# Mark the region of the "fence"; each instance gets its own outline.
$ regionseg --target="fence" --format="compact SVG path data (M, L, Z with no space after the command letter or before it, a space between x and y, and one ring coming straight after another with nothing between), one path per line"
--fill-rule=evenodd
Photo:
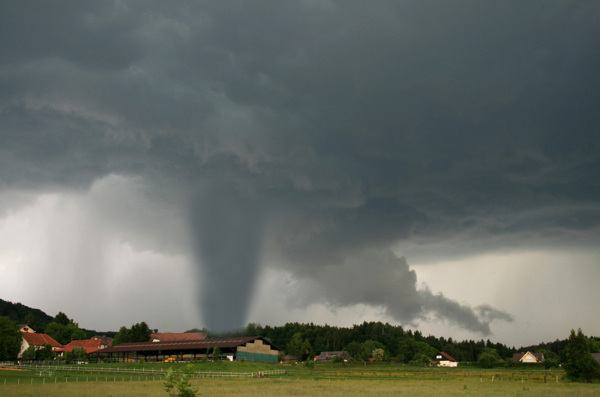
M146 368L135 368L107 367L80 365L73 366L61 365L25 364L13 366L18 369L30 369L40 373L40 377L44 372L50 373L54 373L58 371L65 372L74 372L86 374L101 373L138 375L140 377L145 375L164 376L167 371L163 368L158 369ZM269 370L263 371L247 373L237 372L223 372L201 371L189 373L192 378L256 378L286 374L286 370Z

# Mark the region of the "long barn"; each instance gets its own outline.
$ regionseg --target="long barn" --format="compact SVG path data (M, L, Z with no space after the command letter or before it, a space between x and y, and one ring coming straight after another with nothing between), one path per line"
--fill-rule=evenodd
M210 358L215 347L219 347L220 355L217 359L242 360L274 363L278 363L279 350L265 339L261 337L238 337L234 338L210 339L191 341L151 342L124 343L106 348L96 352L100 358L106 358L112 361L163 361L171 357L177 361L186 360L196 360L206 358Z

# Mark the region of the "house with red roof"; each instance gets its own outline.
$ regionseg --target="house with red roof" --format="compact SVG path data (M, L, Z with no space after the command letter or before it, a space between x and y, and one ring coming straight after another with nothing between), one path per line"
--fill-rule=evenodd
M528 352L523 352L517 353L513 355L513 359L515 362L530 363L539 363L544 362L545 358L543 353L534 353L527 351Z
M70 352L76 348L83 348L87 354L95 353L99 350L104 349L109 346L105 342L99 339L92 339L88 340L76 340L72 341L57 351L61 353Z
M108 348L108 346L112 346L112 341L113 343L114 338L109 337L102 335L97 335L95 336L94 336L90 339L96 339L101 340Z
M206 334L202 333L188 332L190 333L161 333L151 334L150 341L155 343L160 342L184 342L201 341L206 339Z
M457 367L458 365L458 361L445 352L438 352L434 357L430 364L440 367Z
M22 342L20 351L18 355L19 359L21 357L23 352L32 345L36 347L36 349L44 347L46 345L50 345L53 351L58 351L62 346L52 338L45 334L36 333L28 332L21 332L22 336Z

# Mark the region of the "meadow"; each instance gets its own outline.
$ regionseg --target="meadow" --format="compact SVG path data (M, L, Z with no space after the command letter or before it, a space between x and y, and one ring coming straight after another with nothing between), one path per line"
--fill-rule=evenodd
M583 384L566 381L562 371L514 369L442 368L422 368L394 365L349 365L345 366L330 364L318 365L313 370L302 366L277 366L254 363L196 363L194 367L195 378L190 382L198 391L198 395L293 396L309 395L348 396L436 395L487 396L507 395L540 396L568 395L593 396L600 394L600 384ZM92 364L50 369L32 368L0 369L0 395L5 396L129 396L168 396L163 387L163 375L168 369L181 370L186 364L174 363L164 364L116 364L104 365Z

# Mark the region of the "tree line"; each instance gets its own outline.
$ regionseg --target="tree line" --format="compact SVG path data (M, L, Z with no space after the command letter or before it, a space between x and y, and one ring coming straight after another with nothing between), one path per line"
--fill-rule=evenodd
M288 355L299 361L310 361L321 352L347 351L355 361L374 360L419 365L427 365L436 353L442 351L459 361L476 363L483 368L501 365L514 365L513 355L518 352L530 351L544 353L547 368L564 363L566 368L580 368L577 373L586 375L568 375L573 379L586 380L600 378L600 365L589 353L600 353L600 339L595 337L586 338L581 331L572 331L568 339L517 348L481 339L457 341L450 338L425 336L419 331L405 330L402 326L379 322L365 322L348 327L342 327L293 322L280 326L261 325L256 323L250 323L243 329L225 334L214 334L205 329L193 329L185 332L204 332L209 337L261 336L271 343L284 355ZM11 317L0 315L0 361L15 359L20 349L22 339L17 322L13 318L25 323L30 319L36 324L42 324L36 317L46 321L45 316L32 310L23 310L26 306L7 305L0 299L0 309L8 307ZM73 340L82 340L90 337L87 331L79 328L78 324L60 311L42 331L62 345L66 345ZM158 329L151 329L144 321L128 327L122 326L118 332L103 333L108 336L114 336L113 344L149 341L151 333L158 333ZM53 353L49 347L24 352L26 359L38 360L51 358ZM70 354L69 359L83 359L86 351L73 350Z
M222 335L208 333L209 337L238 336L261 336L268 340L280 350L300 361L311 359L322 352L347 351L355 360L364 361L370 359L409 364L428 364L435 353L444 351L458 361L478 363L482 366L513 365L513 354L528 351L544 354L548 366L554 366L567 361L567 349L570 339L561 340L516 348L486 340L466 340L458 341L451 338L437 337L432 335L424 336L421 332L403 328L402 326L379 322L365 322L348 327L342 327L293 322L280 326L261 325L256 323L250 323L242 330ZM600 338L586 338L586 344L590 353L600 353ZM379 353L377 357L373 357L373 353L377 348ZM191 331L208 332L196 329Z
M368 358L362 346L366 343L385 350L383 360L407 363L420 358L423 354L430 356L442 350L459 361L476 361L482 352L487 348L495 349L502 359L512 358L517 349L498 343L494 343L489 340L471 340L457 341L452 338L436 337L431 335L425 336L419 331L405 330L402 326L379 322L365 322L348 327L298 323L286 323L282 326L264 326L250 322L243 331L229 335L249 336L254 335L264 337L280 349L302 360L326 351L348 351L353 357ZM297 345L301 345L304 349L299 349Z

